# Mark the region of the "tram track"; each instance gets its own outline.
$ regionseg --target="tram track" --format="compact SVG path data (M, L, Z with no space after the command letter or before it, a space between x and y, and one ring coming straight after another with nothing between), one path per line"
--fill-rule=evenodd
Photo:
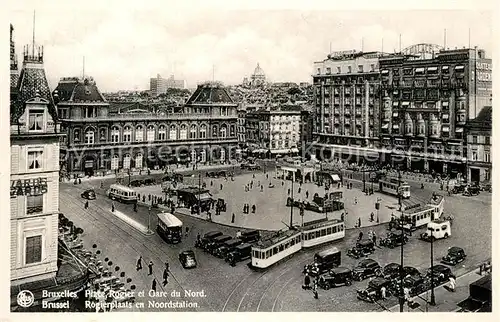
M140 236L143 238L150 238L154 245L154 247L148 247L145 242L134 236L137 232L131 227L127 225L132 231L132 233L121 227L110 219L105 216L97 216L90 213L92 212L81 208L79 199L78 202L74 196L68 196L68 198L64 198L64 202L67 206L69 202L74 207L68 207L75 213L84 214L80 218L86 217L88 222L99 230L103 230L96 224L104 220L108 225L104 225L128 246L139 254L144 254L144 251L139 251L139 246L163 262L167 259L172 263L174 260L171 255L164 251L159 251L160 248L164 246L157 241L154 234L153 236L149 237ZM182 295L187 290L182 284L172 270L173 266L171 265L170 272L170 276L182 291ZM94 203L91 207L97 208L107 215L109 210L105 209L101 206ZM202 300L207 307L213 309L208 301L202 298L197 298ZM161 283L156 284L160 289L164 290ZM122 236L123 233L127 235L127 239ZM65 214L66 217L71 218L71 215ZM136 243L132 244L130 239L131 239ZM163 279L154 277L159 281ZM88 217L92 218L90 221Z

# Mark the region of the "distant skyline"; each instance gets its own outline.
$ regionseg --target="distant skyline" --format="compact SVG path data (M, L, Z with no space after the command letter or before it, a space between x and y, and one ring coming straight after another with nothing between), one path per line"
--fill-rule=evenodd
M149 79L159 74L166 78L173 74L176 79L186 80L189 88L193 88L199 82L212 80L212 71L215 66L215 80L230 85L241 83L244 77L250 77L258 62L270 81L311 82L313 62L325 59L331 45L332 51L355 50L374 51L381 51L383 38L384 52L399 50L399 34L402 39L402 48L419 43L431 43L443 45L445 28L447 32L447 48L468 46L470 29L470 45L485 49L488 57L492 55L492 13L488 11L314 11L225 11L220 8L212 10L206 8L181 11L171 10L166 5L164 10L145 9L133 11L125 6L106 6L93 11L90 5L82 10L76 6L62 6L54 13L53 6L40 8L23 6L24 10L13 10L10 15L19 62L22 63L22 47L32 42L33 9L36 9L36 45L44 45L44 62L50 85L54 89L61 77L82 76L83 60L85 55L85 74L94 78L102 92L122 90L149 89ZM55 2L50 0L43 3Z

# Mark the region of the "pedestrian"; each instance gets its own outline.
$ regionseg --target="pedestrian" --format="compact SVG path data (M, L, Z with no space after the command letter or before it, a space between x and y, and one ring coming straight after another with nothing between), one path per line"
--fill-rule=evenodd
M363 237L363 233L364 232L360 231L358 237L358 241L361 241Z
M284 181L282 181L282 186L284 186Z
M266 179L269 179L269 175L267 173L266 175Z
M368 233L368 238L369 240L373 240L373 232L370 230Z
M362 218L358 217L358 227L361 227L361 219Z
M186 226L185 231L185 237L187 237L189 232L189 227Z
M157 283L155 278L153 278L152 285L151 289L154 291L156 291L156 287Z
M220 184L220 190L224 189L223 188L223 184Z
M411 304L409 289L406 286L403 290L405 302L406 301L410 307Z
M255 213L256 209L256 206L254 205L252 205L252 213Z
M104 187L104 185L102 181L100 183L100 188L103 189Z
M135 213L136 211L137 213L137 203L134 203L133 209Z
M164 270L163 275L163 286L164 286L169 283L168 282L169 272L167 266Z
M241 232L239 229L236 233L236 238L240 238L241 236Z
M232 223L234 224L235 220L235 215L236 214L232 213L232 217L231 222Z
M357 204L357 197L355 197L354 200L354 204Z
M85 203L85 207L84 205L85 209L88 209L89 205L88 199Z
M78 180L79 185L80 184L82 183L82 182L80 177Z
M318 299L317 285L317 281L316 279L313 283L313 287L312 288L314 296L314 299Z
M301 188L299 186L298 191L299 195L301 192Z
M452 275L450 275L449 280L449 287L451 292L455 292L456 290L455 291L456 284L456 280L454 276Z
M111 211L114 212L115 210L115 206L113 201L112 204Z
M288 190L288 195L290 195L290 187Z
M386 290L385 286L382 286L381 289L381 298L382 300L386 300Z
M310 288L310 277L307 272L304 278L304 282L303 289L307 290L308 289Z
M309 196L309 192L307 190L306 192L305 196L306 194L306 198L307 200Z
M136 266L136 270L138 271L142 269L142 256L140 256L137 261Z
M375 233L373 233L372 238L374 246L377 246L377 242L376 244L377 240L377 237Z
M150 261L148 265L148 275L152 275L153 273L153 265L154 265L152 261Z

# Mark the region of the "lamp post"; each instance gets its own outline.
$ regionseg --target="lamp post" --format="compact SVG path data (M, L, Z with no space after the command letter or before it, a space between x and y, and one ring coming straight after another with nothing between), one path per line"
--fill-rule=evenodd
M366 192L366 172L363 171L363 192Z
M431 230L431 237L430 235L431 243L431 296L429 304L433 306L437 305L436 304L435 300L434 285L434 272L433 267L434 269L433 260L433 243L434 239L433 234L433 230Z
M199 217L201 214L201 202L200 198L201 190L201 173L199 173L198 176L198 207L197 212Z
M152 209L150 205L148 208L148 233L149 233L151 232L150 227L150 221L151 209Z
M294 198L294 184L295 174L293 171L292 176L291 193L291 200L290 217L290 228L292 227L293 221L293 216Z

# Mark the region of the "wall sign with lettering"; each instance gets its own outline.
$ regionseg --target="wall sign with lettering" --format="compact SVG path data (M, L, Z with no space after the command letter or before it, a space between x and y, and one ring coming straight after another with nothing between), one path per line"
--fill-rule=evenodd
M14 198L18 196L29 196L42 195L48 192L47 178L31 178L33 179L11 180L11 198Z

